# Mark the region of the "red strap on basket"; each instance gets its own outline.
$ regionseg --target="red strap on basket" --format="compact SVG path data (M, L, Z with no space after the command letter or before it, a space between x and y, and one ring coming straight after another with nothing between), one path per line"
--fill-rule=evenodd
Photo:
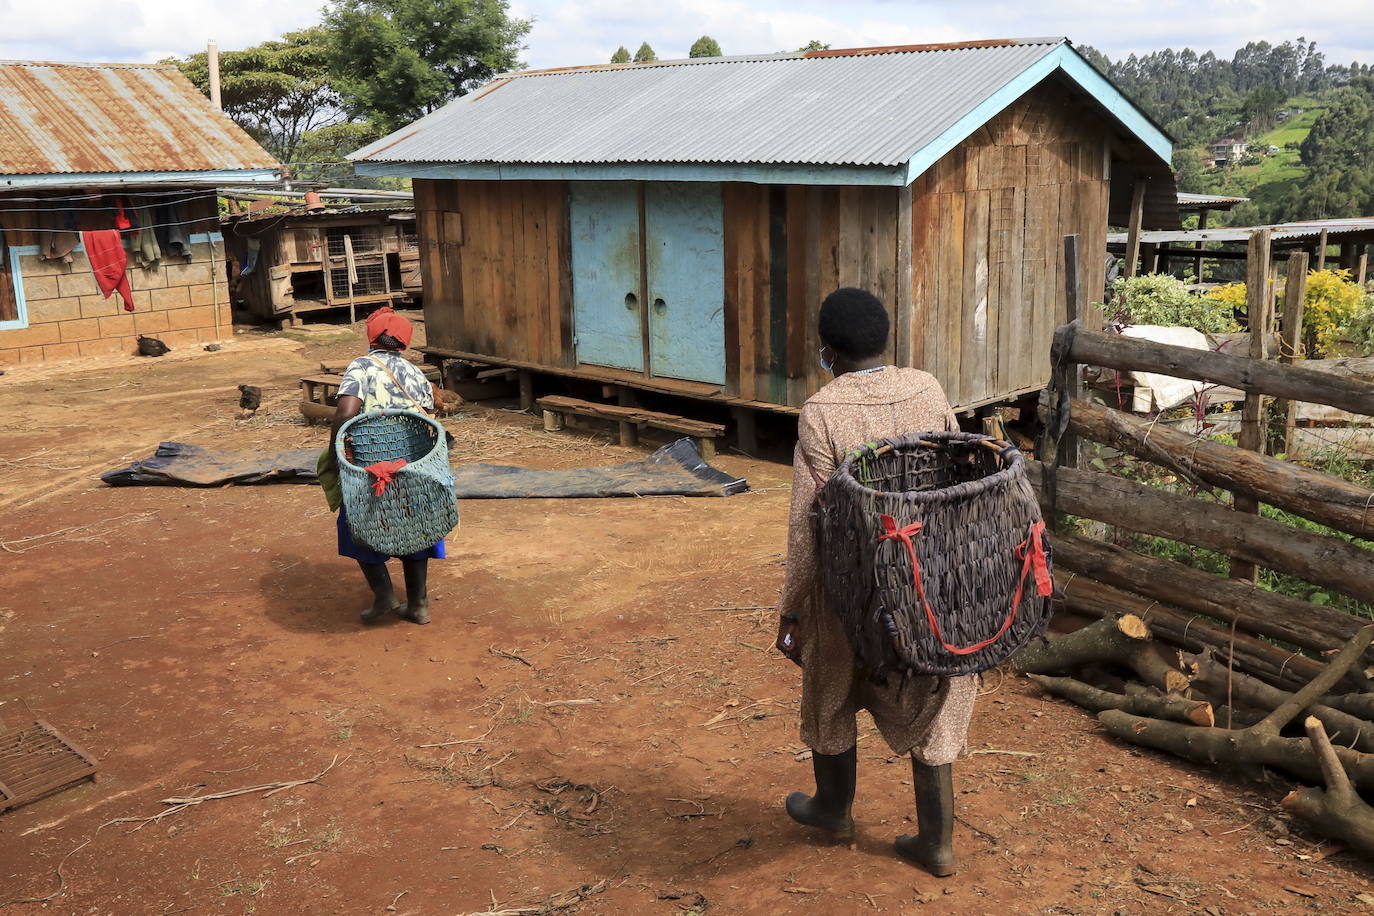
M919 563L912 538L923 530L924 524L918 521L899 529L894 518L886 514L879 516L885 532L877 540L897 540L904 544L912 561L914 584L933 634L945 650L957 655L968 655L990 646L1002 636L1016 619L1027 575L1034 569L1037 591L1041 596L1051 595L1053 586L1043 545L1042 536L1046 526L1043 520L1032 523L1028 537L1016 549L1016 557L1024 561L1010 613L996 633L988 639L967 647L957 647L944 640L935 616L925 595Z
M372 485L375 496L381 497L384 493L388 484L393 482L395 474L408 463L404 458L378 462L364 468L364 470L375 478Z

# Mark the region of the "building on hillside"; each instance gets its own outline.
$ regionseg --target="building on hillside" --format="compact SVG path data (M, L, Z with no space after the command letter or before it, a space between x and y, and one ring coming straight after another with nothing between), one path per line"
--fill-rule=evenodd
M236 266L232 287L233 296L255 319L299 323L306 314L345 309L354 321L362 309L411 302L420 298L421 284L414 210L409 206L381 205L296 210L283 214L228 215L221 220L226 249Z
M138 334L153 335L173 347L192 345L232 334L215 189L218 185L277 182L282 167L172 66L135 64L66 64L0 61L0 365L136 351ZM114 285L126 279L128 296L117 290L103 296L90 264L92 256Z
M1079 308L1102 290L1108 221L1124 226L1137 206L1141 226L1178 227L1168 136L1062 39L1029 39L598 66L507 74L351 156L359 174L413 177L429 346L435 355L602 383L606 392L644 390L792 414L826 379L817 359L816 315L823 296L841 285L865 286L888 303L895 319L890 361L933 371L960 409L999 403L1039 390L1049 378L1051 331L1067 312L1063 238L1081 239Z
M1209 159L1214 167L1221 168L1231 164L1236 163L1243 159L1247 151L1247 145L1244 140L1235 138L1225 138L1216 141L1208 146Z

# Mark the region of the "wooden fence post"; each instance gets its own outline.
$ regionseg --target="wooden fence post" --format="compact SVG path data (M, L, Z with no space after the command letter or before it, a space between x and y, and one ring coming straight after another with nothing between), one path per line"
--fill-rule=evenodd
M1194 282L1199 283L1205 282L1204 273L1204 256L1200 253L1194 257ZM1209 210L1203 209L1199 212L1198 232L1207 229ZM1200 252L1204 250L1205 242L1200 239L1195 244L1196 249Z
M1063 237L1065 294L1066 300L1066 324L1085 318L1080 277L1080 237L1075 233ZM1060 465L1077 468L1079 461L1080 442L1074 433L1066 431L1059 447L1063 456ZM1070 362L1066 369L1068 396L1075 401L1083 399L1082 365Z
M1290 255L1287 264L1284 302L1280 327L1280 362L1289 366L1304 356L1302 349L1302 329L1307 271L1309 258L1306 252L1296 251ZM1292 437L1296 419L1297 403L1289 399L1278 399L1274 405L1274 416L1277 435L1272 435L1269 440L1271 454L1288 453L1292 450Z
M1247 316L1250 338L1249 359L1262 361L1267 358L1268 336L1273 317L1270 278L1271 233L1269 229L1258 229L1250 235L1247 251ZM1244 402L1238 446L1247 450L1261 453L1264 449L1265 429L1263 422L1263 394L1248 393ZM1230 566L1230 577L1253 582L1257 580L1257 567L1252 563L1232 559ZM1249 497L1237 495L1232 499L1235 511L1253 515L1259 515L1259 502Z
M1137 275L1140 252L1140 234L1143 215L1143 205L1147 181L1144 177L1138 177L1134 187L1129 219L1124 277L1133 277Z
M1320 271L1325 269L1328 243L1328 230L1324 229L1319 232L1317 248L1316 270Z

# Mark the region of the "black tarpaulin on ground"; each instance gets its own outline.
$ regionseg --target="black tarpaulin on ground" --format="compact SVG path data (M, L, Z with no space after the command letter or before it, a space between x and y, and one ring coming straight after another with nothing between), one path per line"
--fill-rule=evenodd
M546 470L487 464L459 466L454 469L456 495L460 499L540 498L587 498L680 495L685 496L729 496L748 490L748 482L715 469L701 457L692 439L683 439L662 448L645 458L614 466L557 470ZM229 484L315 483L316 449L261 451L232 451L207 449L187 443L162 442L152 457L100 476L110 486L160 486L211 487Z

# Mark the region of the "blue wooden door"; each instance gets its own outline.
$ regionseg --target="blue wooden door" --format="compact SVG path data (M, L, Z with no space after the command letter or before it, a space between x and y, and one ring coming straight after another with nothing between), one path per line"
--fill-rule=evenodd
M640 298L642 281L639 206L636 185L628 182L572 182L570 194L571 255L576 359L579 363L638 371L644 369L644 330Z
M721 186L715 183L662 182L645 184L645 241L648 276L650 369L651 375L716 384L725 383L723 208Z

